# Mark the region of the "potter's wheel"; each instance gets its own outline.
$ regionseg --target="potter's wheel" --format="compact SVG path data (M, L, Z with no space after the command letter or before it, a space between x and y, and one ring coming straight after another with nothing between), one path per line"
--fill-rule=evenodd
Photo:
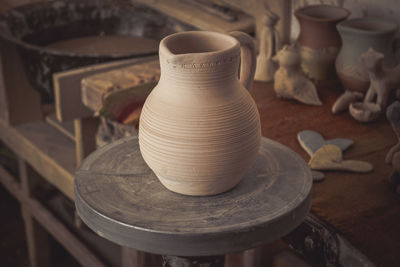
M148 252L159 254L189 256L203 256L221 254L248 249L278 239L292 230L303 221L311 206L311 195L312 177L308 166L298 155L288 148L264 137L256 163L247 172L244 179L233 189L223 194L205 197L194 197L181 195L168 190L160 183L155 175L147 166L140 154L137 137L128 137L106 146L91 154L82 164L75 177L75 187L76 205L79 215L87 225L100 235L121 245Z

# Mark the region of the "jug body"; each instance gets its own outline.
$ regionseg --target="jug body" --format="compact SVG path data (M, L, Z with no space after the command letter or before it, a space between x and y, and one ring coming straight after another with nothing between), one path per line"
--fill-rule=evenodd
M256 105L250 94L238 79L239 64L241 56L241 49L238 41L233 37L219 33L198 31L173 34L160 42L160 58L161 72L160 81L148 97L143 108L139 125L139 144L143 158L165 187L175 192L188 195L213 195L229 190L238 183L257 156L261 138L260 121Z

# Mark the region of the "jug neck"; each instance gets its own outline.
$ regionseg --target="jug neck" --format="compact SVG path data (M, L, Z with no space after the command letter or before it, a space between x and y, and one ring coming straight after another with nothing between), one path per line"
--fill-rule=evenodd
M234 53L217 56L212 59L203 59L199 58L195 60L189 56L183 60L176 61L172 59L163 57L160 53L160 60L161 74L160 81L169 80L173 80L190 83L197 82L209 83L226 82L230 80L238 80L238 74L240 59L240 50Z
M229 80L238 80L238 74L240 59L240 46L237 40L231 36L214 32L195 31L193 32L184 32L171 35L163 39L160 44L159 56L160 60L161 74L160 81L169 80L179 81L185 83L207 83L226 82Z

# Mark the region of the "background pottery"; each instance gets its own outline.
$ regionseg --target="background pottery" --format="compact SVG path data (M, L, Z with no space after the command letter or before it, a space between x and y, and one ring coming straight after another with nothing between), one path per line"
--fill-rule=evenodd
M396 62L393 52L393 41L394 35L397 30L397 25L393 22L382 19L366 18L362 18L360 19L354 19L342 22L337 25L337 28L343 41L343 45L336 60L336 68L337 74L345 89L345 90L365 92L369 86L369 80L368 75L362 64L360 57L363 53L367 52L369 48L373 48L376 51L384 54L384 67L390 67L394 66Z
M160 54L161 76L158 84L147 98L141 113L139 128L139 145L144 160L157 176L163 185L173 191L188 195L213 195L229 190L239 182L256 157L259 149L261 134L259 114L254 101L246 89L251 89L255 70L255 51L253 41L247 34L235 32L234 37L216 32L196 31L173 34L163 39L160 44ZM238 73L241 55L241 81L238 80Z
M299 20L300 28L300 33L297 41L299 45L303 71L311 78L318 80L322 80L333 79L335 76L334 63L341 46L341 41L335 25L349 16L350 12L343 8L326 5L311 5L299 9L295 11L295 17Z
M52 74L82 66L127 58L140 57L153 54L157 54L158 42L167 35L184 30L188 30L193 28L139 3L124 3L120 1L86 0L58 0L54 1L45 1L24 5L11 9L0 15L0 45L16 47L25 65L25 71L32 87L41 93L42 101L48 103L53 101ZM106 51L99 52L96 48L100 42L109 41ZM73 45L71 42L80 38L95 38L95 42L87 39ZM92 47L92 51L81 52L76 48ZM60 50L60 42L70 41L64 44L64 48ZM138 47L143 41L146 47ZM127 47L122 51L123 46ZM91 41L89 46L87 41Z

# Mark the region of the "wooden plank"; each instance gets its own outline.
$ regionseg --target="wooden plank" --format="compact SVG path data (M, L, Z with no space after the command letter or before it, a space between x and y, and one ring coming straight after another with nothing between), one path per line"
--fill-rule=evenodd
M96 144L95 140L97 131L99 124L99 118L93 117L88 118L74 119L75 138L76 148L76 164L78 167L86 156L87 156L96 149Z
M165 0L161 1L157 0L139 0L139 1L159 11L179 20L202 30L210 30L222 32L241 31L250 33L254 32L254 22L253 18L243 13L238 15L238 19L233 21L226 20L217 15L212 12L207 11L207 7L201 7L196 3L191 3L190 1L170 0Z
M49 239L48 233L44 229L33 217L29 208L22 202L21 208L22 216L24 220L26 239L28 248L29 260L31 267L44 267L51 266L51 259ZM22 191L25 196L29 198L34 196L35 190L40 182L40 178L36 172L23 160L19 159L19 172L21 181L21 185Z
M30 198L26 195L22 193L22 190L16 181L16 179L9 174L4 168L0 166L0 183L4 185L19 201L24 206L29 210L35 220L43 226L46 230L49 233L63 246L70 252L73 257L83 266L88 267L106 267L95 255L68 230L57 218L38 201L36 199Z
M0 118L11 125L16 125L24 123L43 119L41 107L41 99L39 93L32 88L25 74L24 65L16 48L8 42L0 41Z
M50 114L52 115L46 116L46 122L53 126L62 133L66 136L73 141L75 141L75 132L74 125L73 121L69 121L61 122L57 119L55 114Z
M94 111L98 112L106 105L110 106L114 103L119 106L122 106L135 98L145 99L160 77L160 67L158 59L144 62L110 71L105 72L87 77L82 80L82 100L85 105Z
M74 199L73 180L73 174L75 171L75 147L72 141L50 125L43 121L25 124L15 127L10 127L2 120L0 120L0 139L12 150L28 163L43 177L71 199Z
M78 118L91 116L94 113L83 104L81 94L81 81L84 77L109 70L148 60L155 57L145 57L143 58L139 58L119 61L115 61L110 63L98 64L61 72L53 74L53 81L55 97L57 119L61 121L69 121Z

